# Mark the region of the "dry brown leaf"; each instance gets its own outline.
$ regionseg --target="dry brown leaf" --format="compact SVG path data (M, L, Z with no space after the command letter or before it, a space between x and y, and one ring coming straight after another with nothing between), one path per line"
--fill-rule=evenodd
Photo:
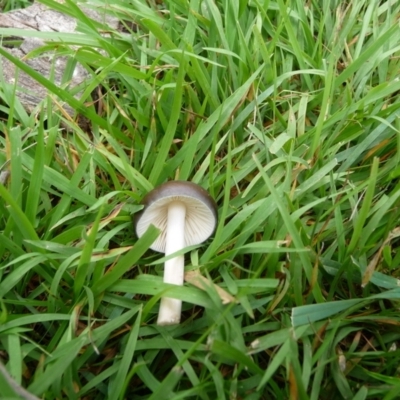
M105 217L101 219L99 227L99 229L102 229L110 222L116 217L117 217L125 203L120 203ZM89 235L91 231L93 223L88 226L87 233L87 235Z
M209 290L212 285L216 291L221 299L223 304L227 304L237 302L235 298L226 291L214 283L209 279L201 275L199 271L195 270L196 271L190 271L186 272L184 277L185 281L198 288L205 291Z

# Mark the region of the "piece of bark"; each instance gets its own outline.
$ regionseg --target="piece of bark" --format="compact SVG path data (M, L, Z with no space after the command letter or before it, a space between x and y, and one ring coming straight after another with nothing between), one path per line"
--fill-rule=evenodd
M0 28L14 28L42 32L63 32L74 33L77 25L75 20L69 16L53 10L42 4L36 2L24 9L14 10L0 15ZM15 57L23 61L46 78L53 76L53 81L58 87L61 83L67 63L67 58L59 56L50 51L35 58L24 59L28 53L45 44L44 40L33 37L23 37L20 47L5 48ZM28 112L32 112L39 103L45 99L48 94L47 89L25 73L17 70L13 63L3 57L1 59L4 81L14 85L17 78L17 96L23 106ZM81 7L85 15L114 29L118 29L118 19L104 15L100 12L85 7ZM88 72L78 63L68 86L72 89L80 84L89 77ZM75 113L69 106L63 105L64 110L72 117Z

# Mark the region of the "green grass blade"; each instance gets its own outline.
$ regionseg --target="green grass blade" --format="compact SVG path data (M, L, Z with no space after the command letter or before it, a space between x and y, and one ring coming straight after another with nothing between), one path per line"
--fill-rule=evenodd
M153 226L150 226L143 236L138 240L133 248L118 261L116 265L93 285L92 290L95 295L98 295L115 283L126 272L135 264L155 240L159 234L159 230Z

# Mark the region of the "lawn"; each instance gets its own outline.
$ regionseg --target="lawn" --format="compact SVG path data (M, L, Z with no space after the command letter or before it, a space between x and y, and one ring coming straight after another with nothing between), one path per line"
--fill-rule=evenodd
M400 52L399 1L335 0L161 0L89 0L88 5L120 20L122 29L116 30L90 20L74 0L61 4L53 0L40 0L49 7L69 14L79 21L77 34L59 34L31 57L41 57L46 50L69 58L62 88L9 56L8 48L0 48L1 60L10 59L48 89L48 97L28 114L16 96L16 86L0 80L0 166L3 173L0 186L0 360L0 399L175 399L283 399L368 399L387 400L400 398L400 205ZM164 255L149 249L159 232L152 227L138 240L133 225L134 216L142 209L141 200L150 190L169 180L187 180L198 184L209 192L218 205L218 222L214 235L204 243L185 249L185 286L163 284ZM166 295L183 300L182 323L165 327L156 324L160 299ZM67 88L77 62L89 72L88 79L74 92ZM28 33L0 29L1 36L23 36ZM5 1L4 10L21 5Z

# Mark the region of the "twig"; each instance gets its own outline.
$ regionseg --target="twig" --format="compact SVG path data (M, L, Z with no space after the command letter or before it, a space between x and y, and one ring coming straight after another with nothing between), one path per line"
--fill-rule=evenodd
M24 399L27 400L40 400L39 398L29 392L18 384L11 376L6 369L2 362L0 360L0 373L15 392Z

